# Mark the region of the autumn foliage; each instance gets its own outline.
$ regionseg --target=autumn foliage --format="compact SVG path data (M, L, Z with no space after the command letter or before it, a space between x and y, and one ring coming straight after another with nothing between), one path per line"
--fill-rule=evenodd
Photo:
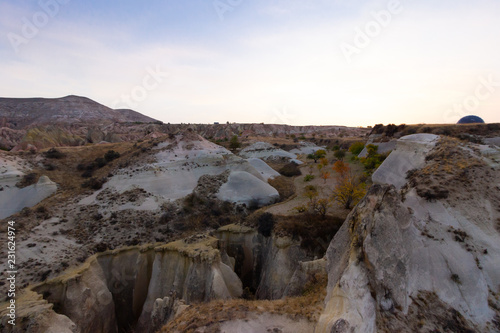
M365 188L365 184L360 182L351 172L348 164L347 164L342 161L338 161L334 164L333 169L336 173L337 184L334 189L332 195L332 199L338 203L344 206L344 208L349 209L356 204L364 196L366 192Z

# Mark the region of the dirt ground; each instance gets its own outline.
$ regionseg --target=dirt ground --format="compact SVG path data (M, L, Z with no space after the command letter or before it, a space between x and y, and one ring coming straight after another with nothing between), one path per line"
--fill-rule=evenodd
M319 163L313 163L315 161L307 160L303 157L300 159L305 163L299 167L303 175L294 178L294 182L296 190L296 194L288 200L268 207L263 210L276 215L286 216L299 214L294 208L305 204L306 205L309 199L304 195L306 186L311 185L315 186L320 194L320 196L329 197L337 183L335 172L331 169L335 160L333 156L333 152L327 152L327 158L331 163L325 167L330 173L330 178L325 181L320 177L321 173L317 167ZM351 171L358 177L362 175L364 171L363 165L356 161L351 161L351 154L347 153L344 161L351 167ZM345 219L350 211L333 202L328 211L329 215ZM306 182L304 179L307 174L314 174L314 179Z

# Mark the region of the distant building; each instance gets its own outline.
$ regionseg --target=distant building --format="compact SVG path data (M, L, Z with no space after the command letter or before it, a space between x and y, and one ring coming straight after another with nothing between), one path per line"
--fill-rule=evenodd
M483 119L477 116L473 115L469 115L462 118L458 121L458 124L470 124L481 123L485 123Z

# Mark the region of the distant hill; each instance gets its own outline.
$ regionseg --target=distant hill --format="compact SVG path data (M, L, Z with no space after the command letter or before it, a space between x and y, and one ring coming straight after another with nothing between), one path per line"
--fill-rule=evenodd
M5 127L13 129L25 129L29 127L51 124L51 125L62 124L88 124L103 125L107 123L116 123L139 122L146 123L157 122L157 120L132 110L115 110L98 103L88 98L70 95L60 98L0 98L0 127Z

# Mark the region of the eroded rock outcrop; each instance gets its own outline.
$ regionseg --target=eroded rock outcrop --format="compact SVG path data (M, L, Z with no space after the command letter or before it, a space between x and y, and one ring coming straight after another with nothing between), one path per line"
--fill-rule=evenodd
M430 332L434 330L456 332L498 332L500 328L499 294L500 278L500 236L498 227L500 192L494 190L500 179L498 170L481 152L481 147L463 144L457 141L438 141L428 136L405 137L378 171L378 184L371 187L365 197L351 213L332 241L327 252L328 290L325 309L315 332ZM417 155L407 179L408 184L401 184L410 169L403 160L411 151L412 141Z
M173 306L179 306L172 301L176 299L181 299L188 304L194 302L204 302L215 299L228 299L242 296L242 285L240 280L230 267L221 262L220 254L217 248L217 239L209 237L199 236L201 238L189 241L181 240L155 249L155 257L152 270L152 278L150 282L145 303L138 323L137 330L143 332L153 332L161 327L151 327L152 313L158 314L158 310L154 311L156 301L156 308L163 307L162 313L174 312ZM164 307L171 304L172 308ZM163 299L166 295L170 299Z
M259 299L279 299L286 295L288 296L294 293L298 294L303 290L295 284L291 286L292 277L297 274L296 279L305 278L295 271L302 270L303 275L307 275L307 270L303 269L302 263L311 259L305 250L300 247L300 243L287 237L265 237L253 229L243 226L229 225L218 229L217 235L221 242L221 252L228 255L225 259L228 265L234 265L235 272L240 276L244 287L248 288ZM289 289L291 294L286 294Z
M45 324L51 318L57 319L58 332L82 332L103 333L127 331L134 328L141 332L154 332L187 304L194 302L202 302L217 299L227 299L242 296L242 284L238 277L229 266L222 263L220 253L217 249L218 239L202 235L160 246L133 247L106 252L89 258L84 265L61 276L26 290L29 296L19 300L24 312L18 314L18 324L15 329L24 329L30 333L29 327L36 325L51 328ZM11 327L2 321L2 330L8 332L18 332ZM45 300L41 300L38 295L43 295Z
M150 193L155 197L151 199L150 209L158 209L162 202L175 200L186 197L196 189L201 177L222 175L228 172L229 177L219 177L220 180L228 181L223 185L218 183L221 192L217 195L223 200L241 204L262 206L273 203L279 199L279 193L267 183L268 166L262 161L258 170L248 161L236 156L226 149L206 140L193 132L186 132L160 143L152 149L151 154L143 161L116 171L113 177L101 189L81 201L82 206L94 204L107 205L107 202L99 202L98 197L101 192L106 191L118 194L139 188Z
M0 154L0 220L22 210L25 207L30 207L37 204L57 191L57 184L53 182L46 176L41 176L37 183L21 188L15 185L23 178L21 177L30 172L30 167L27 162L19 158L5 154Z

